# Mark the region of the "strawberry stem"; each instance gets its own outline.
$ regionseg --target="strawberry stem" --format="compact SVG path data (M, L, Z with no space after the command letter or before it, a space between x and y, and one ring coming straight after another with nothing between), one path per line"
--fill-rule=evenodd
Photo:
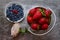
M44 11L41 7L40 10L43 16L46 16Z

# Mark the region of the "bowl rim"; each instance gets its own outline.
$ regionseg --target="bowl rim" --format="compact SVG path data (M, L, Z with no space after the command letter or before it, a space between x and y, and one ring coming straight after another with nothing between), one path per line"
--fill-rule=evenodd
M22 6L23 10L24 13L25 9L25 5L19 2L15 1L13 2L9 2L9 3L5 5L4 12L5 18L9 21L15 23L17 23L23 20L25 16L25 14L22 16L24 17L17 21L14 21L14 22L9 19L6 15L7 15L6 12L7 6L8 8L11 4L15 4L14 3Z
M49 33L54 27L56 22L56 16L54 12L50 7L46 7L42 5L38 6L34 5L29 9L28 10L28 14L30 9L31 10L33 8L38 7L42 7L48 9L50 9L52 12L55 18L53 25L50 29L50 30L47 31L47 32L40 34L35 33L30 30L31 28L32 27L28 27L28 30L31 34L39 36L45 35Z

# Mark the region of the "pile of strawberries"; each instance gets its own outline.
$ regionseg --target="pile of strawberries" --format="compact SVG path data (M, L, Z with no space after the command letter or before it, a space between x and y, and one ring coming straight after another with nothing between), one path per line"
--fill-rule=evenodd
M47 30L49 25L51 21L51 16L52 12L48 9L41 7L36 7L32 9L31 9L28 14L27 19L27 21L30 26L33 30Z

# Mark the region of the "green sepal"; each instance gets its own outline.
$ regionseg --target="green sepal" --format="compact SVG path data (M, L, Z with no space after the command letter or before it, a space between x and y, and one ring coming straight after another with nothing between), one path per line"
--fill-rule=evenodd
M46 16L44 11L45 10L41 9L40 10L43 16Z

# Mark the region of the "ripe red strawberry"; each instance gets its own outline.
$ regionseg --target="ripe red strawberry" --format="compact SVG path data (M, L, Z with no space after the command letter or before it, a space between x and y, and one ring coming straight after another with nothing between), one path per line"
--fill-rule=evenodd
M46 23L46 19L45 18L41 18L38 22L40 23L38 24L42 24Z
M50 16L52 12L49 10L45 10L46 17L49 17Z
M33 23L33 21L32 17L28 16L27 19L28 23Z
M40 7L36 7L35 9L40 9Z
M49 23L49 19L47 17L46 19L46 23Z
M36 12L33 17L34 20L36 20L42 17L42 13L40 11L36 11Z
M39 25L34 23L34 24L31 25L31 28L34 30L39 30Z
M40 7L37 7L35 8L37 12L38 11L40 10Z
M41 29L44 30L48 29L48 24L44 24L44 26L43 24Z
M29 15L33 16L35 13L36 9L34 8L35 9L31 9L29 13Z
M46 18L46 23L49 24L50 24L51 20L50 18Z

